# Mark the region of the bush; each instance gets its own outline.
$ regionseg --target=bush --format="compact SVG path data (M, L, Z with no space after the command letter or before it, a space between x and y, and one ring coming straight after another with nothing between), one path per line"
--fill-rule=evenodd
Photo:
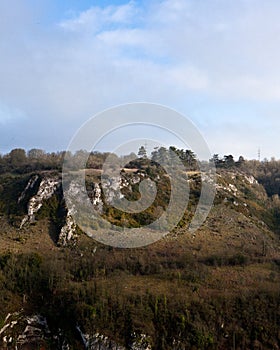
M213 255L205 259L204 262L206 265L213 266L234 266L239 265L243 266L249 263L249 258L246 256L242 254L238 254L231 256Z

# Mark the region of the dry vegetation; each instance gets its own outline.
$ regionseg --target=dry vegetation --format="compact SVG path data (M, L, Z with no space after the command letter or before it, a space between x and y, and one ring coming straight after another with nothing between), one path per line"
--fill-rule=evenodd
M262 186L244 181L244 175L253 173L249 162L247 174L241 167L219 170L218 180L221 187L215 199L215 203L206 222L193 236L189 233L186 226L197 202L197 195L191 195L189 211L176 230L160 241L145 248L124 250L101 245L81 233L76 245L61 247L56 246L57 222L54 214L58 212L59 202L58 197L48 201L38 215L37 222L20 231L17 227L25 208L16 206L16 199L30 175L6 174L1 175L0 206L1 210L0 275L0 320L4 320L6 314L23 308L28 313L39 313L46 316L53 330L62 328L75 349L79 349L75 327L77 323L88 333L99 331L129 348L132 343L134 332L149 334L153 349L280 349L280 325L280 254L278 228L278 204L274 196L273 183L261 174L263 183L269 186L268 195ZM193 192L199 194L200 177L196 170L188 174L194 178ZM91 170L89 175L96 179L100 175L97 170ZM226 190L229 184L233 184L238 192ZM131 169L135 173L135 163ZM53 350L51 342L48 347Z

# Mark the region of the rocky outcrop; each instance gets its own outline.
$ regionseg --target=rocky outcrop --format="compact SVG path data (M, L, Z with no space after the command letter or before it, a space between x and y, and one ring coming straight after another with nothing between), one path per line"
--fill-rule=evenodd
M105 350L125 350L124 346L119 345L105 336L101 334L97 333L91 336L87 334L83 334L79 326L77 329L80 335L84 345L85 349L90 350L96 349Z
M132 186L136 184L138 184L147 177L144 173L138 173L130 175L122 176L116 176L108 178L109 179L103 178L102 181L102 188L106 195L106 201L108 204L112 204L114 200L124 198L124 196L121 191L121 190L125 189L131 191L132 191Z
M254 192L256 196L260 196L261 198L265 198L266 196L264 189L259 184L257 180L251 175L244 174L241 172L237 172L235 173L227 171L222 171L217 174L217 181L215 185L218 194L221 193L236 197L236 199L242 199L244 196L244 192L249 190Z
M43 202L48 199L52 197L52 196L55 192L60 184L61 184L61 180L57 177L46 177L42 179L40 183L39 188L35 196L31 197L31 198L28 203L27 208L28 213L27 214L23 219L21 223L20 228L21 228L27 223L31 223L35 221L35 215L43 205ZM33 180L31 178L31 184L33 184ZM28 184L25 190L25 193L27 190Z
M29 316L24 315L22 311L18 312L8 314L0 331L0 348L13 350L22 349L31 349L36 348L41 349L50 348L60 350L69 350L72 348L70 343L67 340L62 330L58 329L54 334L50 329L47 320L44 316L37 314ZM82 342L86 350L93 350L97 349L102 350L125 350L125 347L117 343L105 335L98 333L91 335L84 334L78 326L77 330L80 336L77 340ZM133 350L151 350L150 340L148 336L144 334L137 335L133 334L134 341L130 348Z
M52 335L47 322L46 318L40 315L27 316L20 312L16 312L11 314L8 314L4 321L4 324L0 331L0 342L1 348L15 349L32 348L36 346L36 348L45 348L46 344L53 343L51 344L59 345L60 342L66 344L64 340L62 342L58 335L54 336ZM62 346L56 347L62 349Z
M18 199L18 203L20 203L26 196L27 192L31 189L33 189L37 182L39 178L39 176L37 175L35 175L31 177L28 182L24 190L21 194Z
M104 335L99 333L95 333L94 335L83 334L80 328L77 327L78 332L79 332L86 350L93 350L97 349L102 350L124 350L127 349L123 346L118 344L108 337ZM152 349L148 335L142 334L136 336L136 334L133 334L134 341L130 348L132 350L150 350Z
M246 181L250 183L251 185L255 184L256 186L258 183L258 181L253 177L255 176L249 175L245 175L244 177Z
M100 184L95 184L92 198L92 202L96 209L101 213L103 208L102 194L102 190Z
M41 179L37 193L29 199L27 206L27 213L22 220L20 228L23 228L26 224L34 222L36 213L41 209L45 201L51 198L61 186L61 179L57 176L46 176ZM71 214L71 211L67 211L65 219L65 223L61 229L58 240L59 245L65 246L71 241L75 241L76 237L77 239L76 230L77 226ZM22 201L28 196L28 192L36 185L39 180L40 176L38 175L33 175L29 180L26 186L21 194L18 199L18 204Z
M67 210L66 221L60 232L58 241L58 245L65 246L71 241L75 242L77 236L76 232L77 226L69 210L68 212Z
M107 206L112 206L125 211L131 207L137 206L135 213L140 207L140 201L127 201L125 197L134 191L138 184L140 190L140 185L148 179L147 174L142 172L124 173L124 172L117 176L102 176L101 180L95 179L96 182L89 183L87 189L79 182L75 181L75 175L73 178L69 173L69 182L64 193L66 200L67 208L65 212L65 217L61 219L64 223L58 236L58 244L62 246L75 242L77 238L77 228L76 215L85 214L84 222L90 226L94 230L98 230L100 226L99 223L100 219L99 215L95 215L94 210L99 214L103 214ZM262 187L253 176L237 171L236 172L220 170L217 175L215 184L215 178L203 173L190 173L188 180L191 186L195 188L200 178L211 187L215 187L218 200L228 203L232 203L236 207L248 208L247 195L251 190L259 199L266 200L266 195ZM62 182L58 174L56 175L43 173L32 176L23 190L18 199L18 203L28 199L28 195L31 196L27 205L27 213L22 220L20 227L22 228L28 223L34 222L36 214L44 204L45 201L53 196L57 190L61 190ZM94 209L88 207L84 204L89 197ZM36 188L38 188L37 193L32 196ZM146 193L153 193L150 189ZM156 182L160 180L159 176L155 181ZM96 219L96 225L92 222Z

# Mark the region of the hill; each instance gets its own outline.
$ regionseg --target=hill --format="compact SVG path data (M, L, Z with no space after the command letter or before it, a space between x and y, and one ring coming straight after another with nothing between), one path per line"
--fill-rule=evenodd
M243 165L221 166L217 168L216 194L214 204L204 224L193 233L188 230L199 200L202 174L197 168L187 169L185 175L190 187L190 196L187 210L176 227L169 234L153 244L138 248L122 249L105 245L87 236L76 223L65 203L60 169L30 169L24 165L24 171L19 171L20 166L0 174L0 213L1 231L0 254L0 279L1 289L0 324L1 349L31 349L40 347L48 349L94 349L98 347L106 349L278 349L280 345L279 323L280 319L280 269L279 214L280 204L276 179L280 176L280 167L272 166L278 170L271 172L271 164L260 164L256 167L246 161ZM122 172L122 195L131 200L139 199L139 183L150 176L157 184L158 193L154 203L143 213L122 215L106 201L100 183L101 170L89 168L86 177L87 191L93 205L108 222L120 227L138 227L157 218L161 213L155 209L159 206L165 210L170 193L170 180L155 163L148 166L146 159L132 164ZM101 235L109 228L97 221L94 228ZM117 189L111 182L107 188L114 195Z

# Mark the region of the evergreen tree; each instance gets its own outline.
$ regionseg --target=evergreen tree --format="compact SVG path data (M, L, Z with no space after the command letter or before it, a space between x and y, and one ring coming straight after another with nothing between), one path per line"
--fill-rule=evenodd
M147 152L144 146L141 146L138 151L138 154L139 158L147 158Z

